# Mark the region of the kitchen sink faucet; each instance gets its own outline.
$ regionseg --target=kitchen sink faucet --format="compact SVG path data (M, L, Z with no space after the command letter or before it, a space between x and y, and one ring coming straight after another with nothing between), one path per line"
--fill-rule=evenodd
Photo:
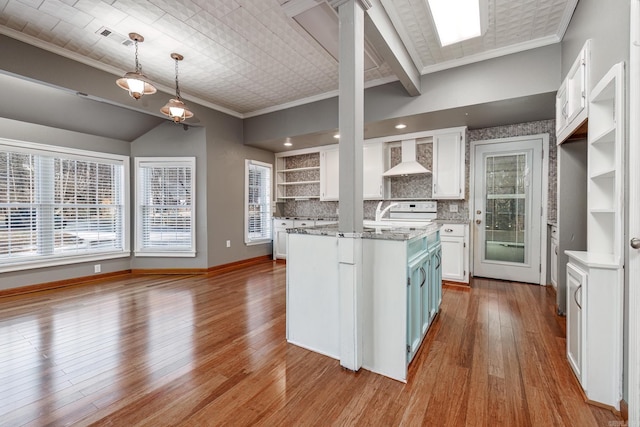
M386 213L388 211L393 207L397 206L399 204L397 203L392 203L383 209L381 211L381 207L383 203L381 200L377 206L375 214L375 220L376 222L381 221L383 217Z

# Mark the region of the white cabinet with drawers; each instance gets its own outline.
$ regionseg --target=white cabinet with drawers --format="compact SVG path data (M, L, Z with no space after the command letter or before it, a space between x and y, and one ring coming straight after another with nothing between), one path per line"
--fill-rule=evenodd
M442 251L442 280L466 283L469 283L469 273L468 224L447 223L443 223L440 231Z

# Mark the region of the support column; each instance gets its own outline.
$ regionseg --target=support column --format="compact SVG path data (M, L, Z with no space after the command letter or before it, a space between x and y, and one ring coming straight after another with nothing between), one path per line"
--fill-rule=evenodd
M339 130L340 134L339 151L339 236L338 240L340 297L340 365L356 372L362 365L362 311L360 306L362 298L362 242L361 238L363 215L363 160L364 60L364 10L359 0L346 0L338 6L340 25L339 81Z

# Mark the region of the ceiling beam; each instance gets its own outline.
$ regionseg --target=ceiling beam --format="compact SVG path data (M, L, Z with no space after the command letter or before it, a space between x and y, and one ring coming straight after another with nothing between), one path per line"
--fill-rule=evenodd
M372 5L367 11L365 21L365 35L377 51L390 66L407 92L412 96L417 96L421 94L420 73L410 56L380 1L381 0L368 0Z

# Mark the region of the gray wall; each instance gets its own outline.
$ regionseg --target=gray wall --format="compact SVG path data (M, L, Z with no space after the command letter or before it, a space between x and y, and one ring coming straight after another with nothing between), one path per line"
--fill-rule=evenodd
M123 155L129 155L129 146L128 142L58 129L7 119L0 118L0 138L39 143L58 146ZM80 263L57 267L51 267L9 272L0 274L0 289L6 289L85 276L94 275L94 264L101 264L102 273L106 273L127 270L131 267L129 257L114 259Z
M626 0L605 1L599 0L581 0L578 4L566 34L562 42L562 77L566 75L581 48L587 39L592 39L591 50L591 79L590 86L592 89L614 64L624 60L626 68L629 64L630 52L630 2ZM624 353L623 399L628 399L628 317L628 302L625 297L624 318ZM627 97L626 114L625 121L626 125L625 134L629 136L629 116L628 112L629 102ZM628 295L629 277L625 270L625 295ZM625 264L628 260L628 248L625 244ZM629 74L625 73L626 87L629 87ZM625 237L627 234L628 226L625 225Z
M204 128L192 127L185 131L182 126L170 122L166 122L131 143L131 163L132 225L135 224L135 190L136 186L134 164L135 157L196 157L195 193L196 215L196 257L192 258L156 257L132 257L131 264L131 269L188 268L208 268L208 248L206 239L208 226L207 222L207 190L206 133ZM132 233L132 252L135 247L135 237Z
M198 225L198 248L201 255L190 261L183 259L177 260L174 265L179 269L194 261L196 268L211 267L264 255L271 254L271 243L247 247L244 243L244 160L248 158L274 164L274 153L245 146L242 120L186 100L188 105L195 115L193 127L187 132L170 123L160 127L168 133L152 129L158 124L153 120L148 122L150 127L134 137L134 147L130 147L130 142L89 136L80 138L59 138L61 142L74 147L129 155L131 151L149 156L172 152L197 156L199 188L207 193L198 200L198 217L207 223ZM4 36L0 34L0 70L5 73L40 82L69 91L86 93L92 98L157 117L163 117L158 111L173 94L158 93L135 101L115 85L115 80L119 77ZM34 108L33 113L24 115L25 109L20 109L22 121L7 125L5 121L0 136L37 142L52 143L51 135L66 135L64 130L36 125L47 121L40 109ZM0 278L3 287L16 287L93 274L93 270L72 267L55 269L55 274L34 275L30 272L2 274ZM95 133L100 133L111 127L131 128L128 134L137 129L139 114L131 114L133 123L127 123L121 115L113 116L101 109L102 113L90 118L84 117L82 127L92 134L92 126L87 127L87 123L95 122ZM171 135L181 138L185 138L193 153L170 148L169 140ZM159 263L149 259L144 261L132 260L134 268L152 268ZM128 258L126 262L109 268L103 263L103 272L130 269L130 262ZM156 153L153 148L153 139L162 141ZM77 127L70 116L68 123L71 129ZM200 134L197 144L189 135ZM231 248L226 248L226 240L231 240ZM30 103L39 103L39 99L30 99ZM172 267L163 262L162 267ZM58 126L66 125L58 121Z
M365 91L365 123L398 117L442 110L557 91L560 83L560 45L558 44L505 56L422 76L421 80L422 94L416 97L410 97L398 82L370 88ZM302 106L287 109L244 120L245 141L249 143L325 131L338 127L337 99L333 98Z

